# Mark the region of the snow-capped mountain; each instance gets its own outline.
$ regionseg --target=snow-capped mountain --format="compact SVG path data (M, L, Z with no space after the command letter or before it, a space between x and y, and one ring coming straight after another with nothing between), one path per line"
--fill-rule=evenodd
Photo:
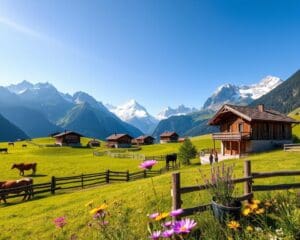
M150 135L158 123L158 120L156 119L148 113L146 109L135 100L133 99L132 99L130 100L124 104L117 107L107 104L106 106L110 111L116 115L121 119L126 122L129 123L138 128L143 132Z
M190 108L183 105L179 105L178 107L173 109L174 108L168 107L164 109L164 110L157 114L156 118L160 120L166 119L172 116L176 116L185 115L194 112L195 112L199 109L193 108L195 107Z
M207 99L203 106L203 109L208 109L216 111L224 104L231 104L246 105L250 103L254 100L259 98L267 93L279 85L284 81L279 78L272 76L268 76L264 78L258 83L247 86L238 86L231 84L225 84L221 86L214 92L212 96Z

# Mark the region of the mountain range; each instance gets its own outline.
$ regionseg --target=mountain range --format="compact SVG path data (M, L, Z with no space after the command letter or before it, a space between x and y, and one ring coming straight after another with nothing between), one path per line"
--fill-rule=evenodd
M182 136L193 136L215 131L217 129L207 126L207 121L221 105L227 103L241 105L255 105L259 103L264 103L266 107L287 113L300 106L300 70L285 81L273 76L268 76L262 79L259 83L247 86L239 86L232 84L226 84L219 87L205 102L200 110L180 105L176 108L168 107L154 117L148 112L146 108L133 99L117 107L107 104L105 105L88 94L84 92L77 92L72 95L58 91L51 83L41 83L33 84L27 81L5 87L0 87L0 117L4 125L10 124L9 129L13 129L16 134L6 140L18 138L35 137L40 137L48 135L51 133L67 129L77 131L86 136L104 139L109 135L115 133L127 133L135 137L144 134L150 134L157 138L163 131L176 131Z

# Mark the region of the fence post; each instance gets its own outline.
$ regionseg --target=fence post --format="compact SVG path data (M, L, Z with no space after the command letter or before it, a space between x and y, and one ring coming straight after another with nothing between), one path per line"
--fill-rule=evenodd
M56 184L56 180L55 176L52 176L51 181L51 194L55 194Z
M106 182L108 185L109 182L110 170L107 170L106 173Z
M84 176L85 175L81 174L81 184L82 190L84 187Z
M172 174L172 188L171 192L172 200L172 210L180 209L181 207L181 203L180 186L180 173L178 172ZM175 221L176 219L176 217L172 217L174 218Z
M148 177L147 176L147 172L145 168L144 173L144 178Z
M126 177L126 181L128 182L130 180L129 171L130 170L127 170Z
M250 177L252 176L251 169L251 162L250 160L246 160L244 163L244 177ZM249 180L244 183L244 193L245 195L251 193L252 191L252 179Z

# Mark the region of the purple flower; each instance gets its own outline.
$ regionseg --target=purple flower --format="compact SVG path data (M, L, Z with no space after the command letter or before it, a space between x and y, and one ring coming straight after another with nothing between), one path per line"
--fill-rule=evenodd
M143 169L147 169L149 170L158 162L155 160L147 160L143 162L138 166Z
M150 220L151 219L155 219L159 214L160 213L153 213L149 215Z
M172 229L168 229L170 230L167 230L162 233L162 237L165 238L171 238L174 233L174 230Z
M63 217L59 217L55 219L53 220L55 221L53 221L56 227L58 228L62 228L67 224L66 219L66 217L62 216Z
M173 222L171 221L167 221L163 223L162 226L168 228L172 226L173 224Z
M176 221L173 228L174 232L178 234L184 233L188 233L198 224L192 219L186 218L179 221Z
M149 238L154 240L158 240L159 239L161 235L161 231L155 231L153 232L152 232L151 236Z
M176 217L177 216L181 215L183 213L183 209L177 209L175 210L174 210L170 212L170 216Z

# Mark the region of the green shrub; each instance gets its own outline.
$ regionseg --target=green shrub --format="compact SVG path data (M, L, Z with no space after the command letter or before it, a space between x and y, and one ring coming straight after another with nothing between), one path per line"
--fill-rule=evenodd
M190 164L190 160L196 157L197 153L196 147L194 146L190 140L191 139L186 139L180 147L179 150L178 157L182 164L184 165L188 165Z

